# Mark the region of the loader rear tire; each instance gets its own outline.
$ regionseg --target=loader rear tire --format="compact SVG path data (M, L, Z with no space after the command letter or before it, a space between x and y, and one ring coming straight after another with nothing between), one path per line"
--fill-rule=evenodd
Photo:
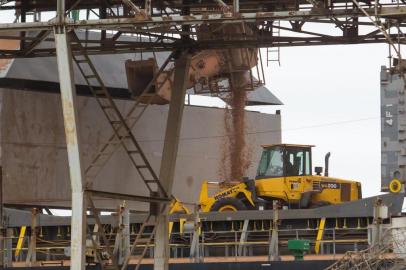
M247 208L242 201L237 198L231 197L233 198L223 198L215 202L212 206L210 210L212 212L221 212L232 211L234 212L243 210L247 210Z

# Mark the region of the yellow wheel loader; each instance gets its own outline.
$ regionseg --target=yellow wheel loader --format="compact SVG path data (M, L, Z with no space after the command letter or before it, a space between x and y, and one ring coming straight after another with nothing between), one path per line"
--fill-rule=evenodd
M325 160L325 172L324 176L321 175L323 168L319 166L315 168L316 175L312 175L312 157L311 153L312 145L276 144L278 145L267 145L263 146L262 156L259 163L255 180L246 178L241 182L233 184L228 183L228 187L223 183L203 182L199 200L200 207L202 212L218 211L220 212L256 209L260 210L267 209L272 209L273 201L277 201L279 205L289 208L312 208L352 201L361 199L361 184L358 182L328 177L328 162L330 153L327 154Z

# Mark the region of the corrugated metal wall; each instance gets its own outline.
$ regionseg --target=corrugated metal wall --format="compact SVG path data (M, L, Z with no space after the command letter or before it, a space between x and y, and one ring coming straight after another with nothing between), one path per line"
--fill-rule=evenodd
M389 191L388 187L391 180L395 178L402 180L406 180L405 170L406 162L406 117L405 113L406 111L404 93L404 84L399 74L392 74L386 67L382 66L381 71L381 191Z
M1 155L4 179L5 203L29 203L53 205L69 205L70 195L70 186L68 174L68 167L61 107L59 95L1 89ZM186 202L197 202L202 179L217 180L221 149L224 140L223 119L224 109L187 106L184 115L174 189L174 195ZM78 107L83 163L83 168L87 166L100 145L111 135L112 131L93 98L78 97ZM95 181L93 188L110 191L145 195L146 190L125 153L120 149L114 155ZM154 168L158 172L162 152L164 131L166 126L168 106L150 106L134 129L134 134L141 144ZM281 143L281 129L280 115L272 115L253 112L247 112L247 140L253 152L253 161L249 176L254 176L260 153L260 144ZM128 101L118 101L125 112L132 104ZM99 200L99 206L106 206L107 202L103 203Z

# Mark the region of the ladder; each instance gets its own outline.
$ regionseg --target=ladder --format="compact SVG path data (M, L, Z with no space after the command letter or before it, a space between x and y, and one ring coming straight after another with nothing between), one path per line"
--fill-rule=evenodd
M173 55L172 53L166 60L160 68L160 70L156 73L151 81L140 95L136 98L135 102L126 115L125 120L128 125L131 130L143 114L148 106L151 102L155 95L150 93L149 92L150 87L155 83L158 76L166 67L172 59ZM94 157L92 161L89 166L85 170L85 176L88 181L90 181L95 178L103 167L119 147L123 140L118 139L114 132L109 138L105 144L100 147L98 153ZM141 104L141 100L146 100L145 104ZM167 76L166 79L168 79L170 75L166 72ZM161 84L165 83L165 79ZM155 85L158 87L160 85Z
M140 95L135 98L135 102L126 115L122 115L98 73L85 49L74 32L71 32L71 44L79 48L79 53L72 56L89 89L97 101L113 130L113 134L105 144L101 147L99 151L85 171L85 176L87 180L97 176L101 169L117 149L122 146L130 158L150 193L159 192L161 196L168 197L157 176L148 161L139 144L132 133L132 129L145 111L155 95L148 92L150 88L155 82L159 76L173 58L173 52L166 60L152 80ZM154 240L156 228L156 221L151 221L153 216L149 214L142 224L140 229L131 247L131 251L124 260L124 264L121 269L126 270L131 254L137 249L141 248L141 253L137 260L135 269L138 270L141 262L148 250ZM99 229L95 234L101 237L105 245L106 250L110 257L114 258L114 250L110 246L110 241L105 233L99 216L95 213L94 217ZM118 262L114 259L112 265L106 265L102 267L105 269L120 269ZM94 204L91 194L87 194L90 207L94 213L98 212ZM161 82L162 85L171 76L167 72L167 78ZM152 231L147 235L146 228L152 227ZM161 214L165 211L167 205L161 207ZM97 247L97 243L93 242L94 246ZM101 259L101 253L97 256Z
M89 194L87 194L88 205L93 212L95 221L95 225L98 229L93 231L93 236L91 237L94 249L95 249L97 257L100 263L102 270L126 270L133 253L139 248L140 253L137 258L135 264L134 270L138 270L148 250L152 245L155 238L156 225L157 219L154 220L152 214L149 214L143 222L131 246L130 251L123 261L123 265L119 265L116 256L115 252L110 244L110 240L107 236L100 218L97 213L99 212L96 208L92 196ZM104 249L111 259L111 264L102 264L102 255L100 251L100 245L94 240L94 236L99 237L104 243ZM161 214L166 210L165 206L161 208ZM147 228L152 228L151 232L147 232Z
M145 110L148 104L141 104L141 95L138 99L135 104L126 117L123 116L103 82L86 51L75 33L71 31L71 44L78 47L79 53L72 56L90 91L96 99L105 116L112 128L114 132L106 144L102 146L99 152L85 171L85 177L88 179L96 176L101 169L116 150L118 145L121 145L129 157L135 168L151 194L158 191L163 197L167 197L167 193L161 184L156 174L147 159L146 155L142 150L131 129L135 124Z
M136 261L134 270L138 270L141 265L141 263L147 252L149 248L152 244L154 240L155 236L155 232L157 227L156 225L156 221L152 221L152 216L153 215L149 214L142 224L131 246L129 254L125 259L124 257L124 262L121 268L121 270L126 270L130 259L132 255L135 251L137 248L141 248L141 252ZM152 226L153 228L151 232L149 233L146 232L146 228Z
M266 48L266 57L267 67L268 67L270 62L277 62L280 67L280 47L278 46L274 46ZM278 20L272 22L270 28L272 37L280 37L280 21Z

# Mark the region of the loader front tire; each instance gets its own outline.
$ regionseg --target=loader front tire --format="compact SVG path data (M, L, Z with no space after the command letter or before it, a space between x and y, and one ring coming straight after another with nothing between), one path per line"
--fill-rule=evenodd
M225 212L230 211L234 212L243 210L247 210L247 208L242 201L237 198L232 197L230 198L223 198L215 202L212 206L210 210L212 212Z

